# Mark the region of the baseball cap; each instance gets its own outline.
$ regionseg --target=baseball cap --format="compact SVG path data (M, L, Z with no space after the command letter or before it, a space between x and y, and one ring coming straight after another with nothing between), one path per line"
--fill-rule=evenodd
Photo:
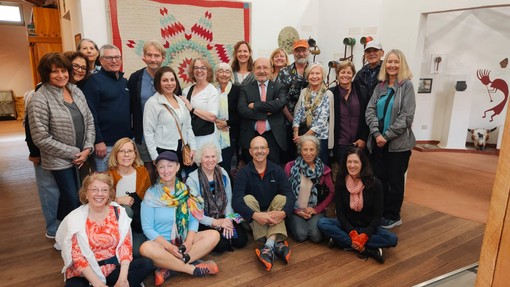
M171 151L166 151L160 154L159 154L155 161L157 163L161 160L166 160L174 162L179 162L178 158L175 152Z
M383 49L382 45L378 42L374 40L373 40L369 42L368 42L365 48L365 52L368 49L374 49L381 50Z
M304 39L299 39L295 41L292 48L294 51L294 49L302 47L308 49L309 47L308 41Z

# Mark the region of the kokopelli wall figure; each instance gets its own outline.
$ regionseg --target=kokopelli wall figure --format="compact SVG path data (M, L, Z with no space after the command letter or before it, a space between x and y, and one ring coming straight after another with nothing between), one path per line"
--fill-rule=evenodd
M489 77L490 75L490 70L478 70L477 75L478 79L486 86L489 97L491 102L493 102L492 94L493 94L499 91L503 93L504 97L503 101L502 101L493 107L489 109L484 111L482 118L486 118L486 114L489 112L493 112L490 118L490 122L492 122L494 117L502 112L508 99L508 86L505 80L501 79L494 79L492 82Z

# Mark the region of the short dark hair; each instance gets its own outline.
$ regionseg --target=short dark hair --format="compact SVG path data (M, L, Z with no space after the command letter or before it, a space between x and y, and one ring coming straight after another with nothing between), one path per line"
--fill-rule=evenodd
M169 72L170 72L174 75L176 82L176 88L174 92L174 94L178 96L182 95L182 92L181 87L176 73L171 67L165 66L161 66L156 72L154 78L154 87L157 92L161 94L164 92L162 92L161 83L161 79L164 73Z
M90 75L90 64L87 58L82 52L76 51L67 51L63 53L69 60L71 63L71 67L72 65L72 61L77 58L82 58L85 60L86 64L86 73L84 79L87 79ZM74 73L74 69L72 72Z
M38 65L37 70L40 76L42 84L44 84L49 82L50 75L52 71L53 67L66 69L71 77L72 73L72 65L68 58L61 53L52 52L47 54L42 57Z

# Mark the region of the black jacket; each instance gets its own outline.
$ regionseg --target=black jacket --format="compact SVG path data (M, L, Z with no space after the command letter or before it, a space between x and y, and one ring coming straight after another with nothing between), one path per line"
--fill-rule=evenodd
M132 116L133 124L133 135L136 143L141 144L143 136L143 112L141 106L141 88L143 75L143 71L147 68L143 68L131 74L127 85L129 90Z

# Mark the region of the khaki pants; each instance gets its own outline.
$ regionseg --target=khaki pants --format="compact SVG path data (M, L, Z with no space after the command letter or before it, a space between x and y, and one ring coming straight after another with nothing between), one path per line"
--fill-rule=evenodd
M257 221L253 220L250 224L253 232L254 239L257 240L264 237L268 238L272 235L276 235L276 241L280 241L287 238L287 232L284 219L279 224L272 226L259 224ZM282 195L276 195L272 201L267 211L282 211L283 208L286 202L286 197ZM261 212L260 207L258 201L251 195L247 195L243 198L246 205L256 212Z

